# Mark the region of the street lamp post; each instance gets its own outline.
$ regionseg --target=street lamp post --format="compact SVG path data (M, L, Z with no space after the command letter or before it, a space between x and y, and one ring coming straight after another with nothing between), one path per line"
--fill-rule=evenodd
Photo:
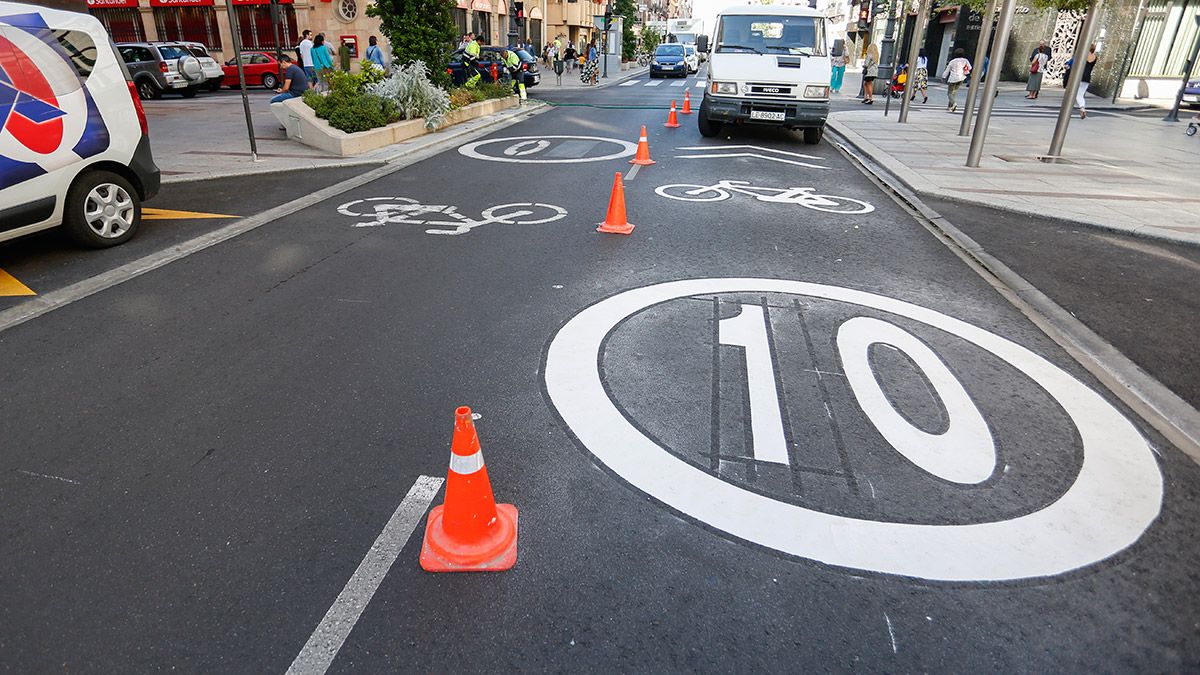
M1200 30L1198 30L1198 34L1194 43L1189 57L1185 64L1182 82L1174 103L1173 107L1163 121L1178 122L1178 112L1182 102L1182 97L1195 66L1198 56L1200 56ZM1200 29L1200 15L1195 17L1198 29Z
M1089 52L1089 46L1103 6L1103 0L1095 0L1085 18L1073 56L1073 66L1065 88L1056 125L1047 155L1044 159L1053 162L1060 157L1071 115L1078 87L1080 86L1086 63L1086 57Z
M998 86L999 78L1007 48L1009 31L1015 12L1015 0L1003 0L1000 17L997 23L995 34L998 38L993 41L990 60L991 66L988 71L976 122L972 135L966 167L979 167L983 147Z
M991 38L991 28L994 21L997 8L998 0L990 0L981 21L980 32L973 63L974 68L979 68L986 55L989 42ZM958 135L967 136L970 132L972 116L981 77L973 77L970 82Z
M918 9L918 13L911 39L907 61L911 69L916 61L930 11L929 0L921 0ZM909 75L906 80L898 123L906 123L910 106L912 90L914 86L914 78Z
M250 110L243 65L241 57L242 50L239 24L234 11L233 0L225 0L231 27L235 58L247 128L251 150L252 161L258 162L256 142Z

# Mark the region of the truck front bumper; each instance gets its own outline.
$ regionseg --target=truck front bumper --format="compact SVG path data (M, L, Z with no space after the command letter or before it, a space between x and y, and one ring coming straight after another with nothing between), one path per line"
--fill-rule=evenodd
M703 102L709 120L714 122L762 124L798 128L820 127L824 125L830 109L829 101L784 101L712 96L706 91ZM754 112L770 114L777 119L764 119L754 116ZM783 119L778 119L781 112Z

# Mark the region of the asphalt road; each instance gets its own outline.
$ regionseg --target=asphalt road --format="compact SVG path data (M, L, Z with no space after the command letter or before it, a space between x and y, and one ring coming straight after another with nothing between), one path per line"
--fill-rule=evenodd
M555 95L557 103L626 102L646 108L562 106L416 165L0 333L0 387L6 392L0 422L4 583L0 585L0 654L11 671L283 671L294 662L419 477L445 475L455 405L473 406L496 497L520 508L519 560L514 570L494 574L429 575L417 565L423 521L371 594L351 584L365 608L332 661L331 671L997 671L1195 670L1200 664L1200 580L1194 572L1200 467L1163 440L828 144L808 147L787 131L735 130L722 139L701 139L691 117L666 130L661 107L683 88L633 86ZM238 179L244 199L214 205L239 216L256 210L267 193L286 200L303 175ZM615 172L622 172L632 236L599 234ZM657 164L631 172L627 161L643 124ZM33 265L46 251L4 246L7 265ZM153 205L181 209L205 201L182 191Z

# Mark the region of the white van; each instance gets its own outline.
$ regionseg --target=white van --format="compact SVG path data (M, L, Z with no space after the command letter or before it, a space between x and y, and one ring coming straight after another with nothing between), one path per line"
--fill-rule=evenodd
M0 2L0 242L60 225L83 245L99 248L123 243L133 236L141 221L141 203L158 192L161 177L150 152L146 117L129 74L100 22L89 15L9 2Z
M814 144L820 142L829 110L829 90L831 67L827 46L825 19L821 12L805 7L766 5L727 7L718 17L711 46L706 36L699 37L699 50L710 53L706 87L697 118L700 133L707 138L719 134L723 124L732 123L768 124L803 130L805 143Z

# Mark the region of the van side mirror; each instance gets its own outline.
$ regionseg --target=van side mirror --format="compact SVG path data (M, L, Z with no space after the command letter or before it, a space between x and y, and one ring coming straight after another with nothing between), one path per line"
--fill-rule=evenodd
M697 37L697 51L703 53L709 53L709 46L708 37L705 35L701 35Z

